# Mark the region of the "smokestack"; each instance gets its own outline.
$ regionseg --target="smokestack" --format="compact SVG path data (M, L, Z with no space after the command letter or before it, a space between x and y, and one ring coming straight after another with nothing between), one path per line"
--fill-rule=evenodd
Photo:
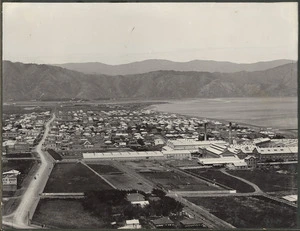
M207 122L205 122L204 125L204 139L206 142L207 138Z
M232 124L233 123L229 122L229 144L232 144Z

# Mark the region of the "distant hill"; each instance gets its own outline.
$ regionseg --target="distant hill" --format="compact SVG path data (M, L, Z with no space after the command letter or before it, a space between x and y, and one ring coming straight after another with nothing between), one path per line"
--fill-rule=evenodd
M72 63L60 64L54 65L68 69L88 74L94 74L117 75L128 75L139 74L162 70L186 71L209 72L234 73L234 72L247 71L249 72L266 70L282 65L295 62L291 60L279 60L253 63L249 64L240 64L228 62L213 61L205 60L195 60L188 62L176 62L165 60L152 59L154 60L148 60L119 65L109 65L101 63L96 62L84 63Z
M3 61L3 100L44 100L69 98L86 99L118 99L122 98L141 99L173 99L201 97L243 97L264 96L268 97L277 96L297 96L297 63L283 65L263 71L227 73L221 73L199 72L191 71L187 72L179 71L157 71L141 74L120 76L96 75L91 75L69 70L56 66L31 64L15 63L8 61Z

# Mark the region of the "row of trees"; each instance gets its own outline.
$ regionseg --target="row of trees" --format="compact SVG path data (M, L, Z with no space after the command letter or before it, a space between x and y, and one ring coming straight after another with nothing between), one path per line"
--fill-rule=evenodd
M82 203L84 208L89 211L94 215L102 218L105 222L109 223L113 221L117 221L121 222L128 219L137 219L143 217L164 216L168 216L172 214L177 214L182 211L183 205L179 202L174 199L169 197L162 191L158 189L154 189L151 194L147 194L142 191L132 190L128 191L118 190L113 189L113 190L94 191L90 191L85 193L85 198ZM135 193L137 192L145 196L145 199L148 200L152 196L159 197L155 200L149 200L149 205L142 207L131 204L126 198L128 193Z

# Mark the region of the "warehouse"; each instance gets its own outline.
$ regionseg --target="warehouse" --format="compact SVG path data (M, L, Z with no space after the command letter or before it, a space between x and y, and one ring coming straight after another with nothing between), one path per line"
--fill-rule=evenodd
M191 154L190 151L184 150L170 150L168 151L154 151L132 152L118 152L88 153L83 153L83 158L87 160L89 159L108 160L139 160L146 159L144 160L159 159L187 159L191 158Z
M297 160L298 158L298 147L273 147L261 148L257 147L254 151L254 155L262 162L267 161L286 161Z
M151 151L147 152L109 152L87 153L83 153L83 158L87 160L89 159L106 160L140 160L145 159L149 160L154 159L164 159L164 156L162 152L156 151Z
M199 158L198 161L199 164L204 166L208 166L223 167L227 165L232 165L237 167L238 168L246 168L244 167L248 165L246 163L244 160L240 159L236 156L229 156L231 157L226 156L224 157L222 156L218 158Z
M168 146L175 150L198 150L198 148L201 148L208 147L213 144L225 145L229 144L227 142L219 140L198 141L194 140L186 139L177 139L175 140L168 140L167 143Z
M163 154L166 159L190 159L191 157L191 152L187 150L172 150L168 151L162 151Z

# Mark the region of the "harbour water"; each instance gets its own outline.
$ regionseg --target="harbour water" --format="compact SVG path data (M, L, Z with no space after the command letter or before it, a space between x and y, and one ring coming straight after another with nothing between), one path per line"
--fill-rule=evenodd
M153 105L153 109L159 111L173 113L177 113L185 115L207 118L211 118L224 120L243 123L265 127L270 127L280 129L297 129L298 127L297 109L298 103L297 97L285 97L281 98L226 98L204 99L173 100L165 104L161 104Z

